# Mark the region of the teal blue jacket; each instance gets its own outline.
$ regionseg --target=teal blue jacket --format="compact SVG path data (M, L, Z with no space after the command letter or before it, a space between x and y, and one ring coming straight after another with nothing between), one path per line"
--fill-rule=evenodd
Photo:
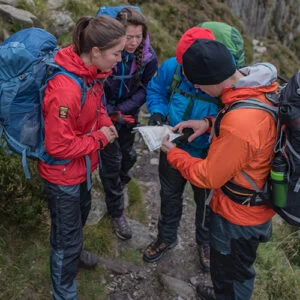
M183 75L181 65L179 65L174 57L165 61L159 69L157 73L148 84L147 89L146 105L151 115L155 113L160 113L164 116L167 117L169 125L174 126L184 120L199 120L209 116L215 117L218 110L217 105L211 102L200 100L196 98L199 97L209 100L214 99L200 90L195 88ZM208 140L209 134L206 133L193 141L180 147L195 157L200 157L203 150L209 146ZM173 94L170 89L173 79L174 71L177 71L181 82L177 90Z

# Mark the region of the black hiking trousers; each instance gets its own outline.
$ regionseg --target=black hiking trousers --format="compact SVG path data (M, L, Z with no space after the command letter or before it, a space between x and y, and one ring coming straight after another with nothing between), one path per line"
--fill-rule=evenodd
M77 299L76 284L75 279L78 270L80 254L83 246L83 228L85 224L91 208L91 193L87 187L87 182L68 186L53 184L44 179L44 185L48 200L48 206L51 214L50 253L50 260L51 276L53 299Z
M254 263L256 258L257 249L260 243L266 242L270 239L272 232L272 219L262 224L253 226L244 226L233 224L218 214L211 212L210 219L210 246L211 276L214 288L216 299L221 300L237 299L246 300L250 300L253 292L255 277Z
M130 132L134 126L120 125L118 129L119 138L112 143L107 145L104 149L100 151L101 159L99 170L99 174L104 188L106 205L107 205L107 210L111 217L120 217L124 209L124 198L123 187L132 179L128 173L135 163L137 159L137 155L134 147L135 133Z
M182 197L187 180L183 177L177 169L175 169L169 164L165 153L161 151L159 165L159 176L161 187L160 193L161 199L161 207L158 225L158 238L169 245L177 239L177 232L182 214L183 206L183 199ZM195 218L196 236L196 245L209 244L209 222L210 208L205 206L205 199L209 192L208 190L199 188L192 185L194 196L194 200L196 204L196 214ZM201 225L204 218L204 227Z

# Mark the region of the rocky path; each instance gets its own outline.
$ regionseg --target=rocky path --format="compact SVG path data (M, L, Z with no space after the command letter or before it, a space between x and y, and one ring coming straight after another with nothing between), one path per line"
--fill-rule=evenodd
M150 264L142 261L142 251L156 236L156 226L159 213L160 203L159 191L160 189L157 170L158 166L158 152L150 153L143 148L143 143L139 143L138 149L138 161L133 170L133 176L137 180L143 191L146 204L147 216L147 227L134 220L130 220L133 230L133 238L129 241L124 242L122 241L118 242L118 248L128 248L139 249L141 252L141 265L136 266L126 262L115 261L111 263L117 267L113 275L113 280L106 286L110 293L108 297L109 300L134 299L147 299L151 300L162 299L196 299L195 290L195 285L200 281L204 281L210 284L209 275L202 272L200 265L194 237L195 233L194 220L194 215L195 207L189 187L186 190L184 196L184 209L178 236L179 242L177 246L173 249L168 251L159 262Z

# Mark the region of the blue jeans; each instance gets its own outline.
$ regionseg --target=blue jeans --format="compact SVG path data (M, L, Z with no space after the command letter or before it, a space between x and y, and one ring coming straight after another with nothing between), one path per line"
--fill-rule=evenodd
M53 299L58 300L67 299L72 300L78 299L77 295L75 278L78 270L79 259L83 243L83 234L82 230L88 216L91 206L91 195L87 188L86 182L77 185L67 186L58 185L45 181L45 189L48 199L48 204L51 216L50 251L50 262Z
M231 223L219 215L212 212L210 216L210 235L211 257L211 276L213 283L216 296L217 299L227 300L231 299L240 300L246 300L251 298L254 286L255 272L253 264L256 258L256 253L260 242L265 242L269 240L272 233L272 221L270 220L263 224L255 226L240 226Z

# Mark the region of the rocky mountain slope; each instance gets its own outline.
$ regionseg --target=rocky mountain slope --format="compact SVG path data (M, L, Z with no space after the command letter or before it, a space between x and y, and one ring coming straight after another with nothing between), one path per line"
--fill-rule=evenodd
M264 1L256 0L250 1L226 0L224 1L230 6L231 10L243 23L248 33L253 37L266 37L278 39L285 45L299 50L300 28L300 24L299 20L300 12L300 8L299 1L289 0L282 1L278 0L268 0Z
M257 39L264 43L267 50L262 58L275 64L283 75L289 77L299 68L300 60L297 54L300 49L300 0L252 0L239 1L235 0L215 0L203 1L191 0L187 2L176 0L122 1L116 0L101 1L101 4L95 0L80 1L76 0L24 0L20 1L14 0L0 0L0 41L12 33L23 28L33 26L43 27L51 32L57 37L60 44L65 45L71 42L71 31L76 20L83 15L95 15L100 5L117 5L126 4L139 5L148 21L152 44L158 55L161 63L167 57L174 55L176 44L182 33L191 27L208 20L221 21L237 27L241 32L245 41L246 62L250 65L253 61L252 40Z

